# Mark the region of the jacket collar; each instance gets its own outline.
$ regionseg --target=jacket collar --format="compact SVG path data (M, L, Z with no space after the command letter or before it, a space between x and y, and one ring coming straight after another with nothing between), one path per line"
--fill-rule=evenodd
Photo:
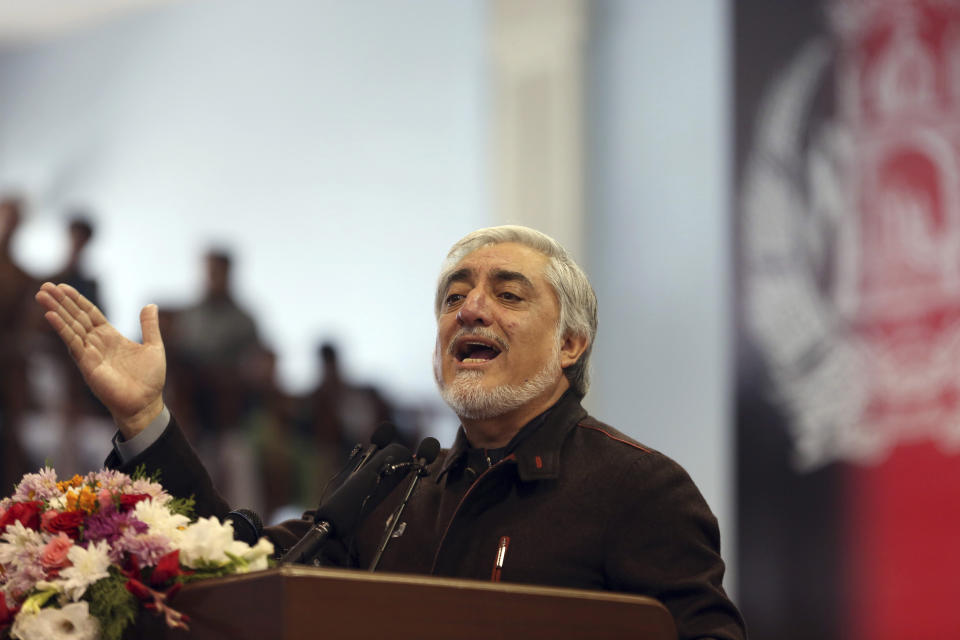
M559 462L560 450L567 434L587 413L580 404L581 396L570 389L551 407L524 426L532 426L539 421L543 422L531 433L525 434L504 460L516 463L520 479L525 482L544 479L556 479L559 474ZM450 469L466 461L466 455L470 445L461 426L458 431L453 445L445 457L435 480L439 483Z

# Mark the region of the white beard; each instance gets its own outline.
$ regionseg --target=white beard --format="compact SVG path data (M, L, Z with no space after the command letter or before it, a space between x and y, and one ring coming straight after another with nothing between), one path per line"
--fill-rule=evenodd
M564 375L560 363L560 346L559 341L554 355L535 376L518 385L501 385L492 389L484 389L483 384L484 371L475 370L465 370L458 372L450 384L444 385L437 369L437 382L443 399L459 417L476 420L493 418L517 409L542 394L556 383L558 377Z

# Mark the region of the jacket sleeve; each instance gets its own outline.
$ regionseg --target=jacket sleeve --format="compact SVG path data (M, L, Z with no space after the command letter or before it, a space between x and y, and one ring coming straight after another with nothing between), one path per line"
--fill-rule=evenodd
M634 462L625 474L620 485L621 500L608 528L606 571L614 589L649 594L661 601L673 615L680 640L708 638L727 640L744 640L747 632L741 614L725 593L722 583L725 568L721 556L718 524L702 496L689 476L677 463L656 452L649 452Z
M193 497L196 504L196 514L201 517L215 516L222 519L230 510L228 503L215 488L208 472L172 416L170 423L159 438L151 446L129 461L123 463L115 451L111 451L105 462L105 466L130 474L142 464L148 477L159 471L159 480L166 491L176 497L183 498Z

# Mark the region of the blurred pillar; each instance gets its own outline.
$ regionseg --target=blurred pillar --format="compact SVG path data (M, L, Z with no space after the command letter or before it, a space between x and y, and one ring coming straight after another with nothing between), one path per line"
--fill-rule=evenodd
M522 224L536 228L554 237L567 247L578 261L584 262L583 218L584 202L584 126L583 103L585 38L588 18L585 0L490 0L491 71L492 171L494 197L493 218L497 224Z

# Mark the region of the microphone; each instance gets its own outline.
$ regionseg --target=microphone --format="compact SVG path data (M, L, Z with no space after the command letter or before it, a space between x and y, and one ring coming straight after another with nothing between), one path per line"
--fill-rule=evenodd
M440 449L440 444L435 438L429 437L422 440L414 457L414 466L416 471L401 502L390 518L383 538L374 557L369 570L373 573L379 563L381 557L393 535L403 511L408 501L420 479L428 474L427 468L438 456ZM392 465L395 467L400 465Z
M416 463L420 468L418 472L419 476L427 476L426 467L436 459L441 449L439 441L435 438L431 437L427 437L420 443L415 456Z
M343 537L350 535L368 513L388 495L389 491L377 491L381 476L381 469L393 463L394 460L411 457L410 450L400 444L394 443L377 452L364 467L356 471L325 501L320 505L314 516L314 524L306 534L288 551L281 558L281 563L306 563L312 559L330 536Z
M224 517L224 521L230 521L233 525L233 535L234 539L244 542L251 546L255 546L262 535L263 524L261 519L254 511L247 509L237 509L230 512Z
M331 477L325 484L321 492L321 503L325 500L327 491L331 484L341 483L344 476L350 477L368 462L370 458L378 449L382 449L395 439L397 431L396 427L388 422L381 422L371 436L371 443L364 452L362 443L358 443L353 447L343 468ZM353 466L353 461L363 452L359 461Z
M395 426L388 422L381 422L371 436L370 444L365 451L351 474L354 474L367 464L367 463L377 450L384 448L396 438L397 430Z

